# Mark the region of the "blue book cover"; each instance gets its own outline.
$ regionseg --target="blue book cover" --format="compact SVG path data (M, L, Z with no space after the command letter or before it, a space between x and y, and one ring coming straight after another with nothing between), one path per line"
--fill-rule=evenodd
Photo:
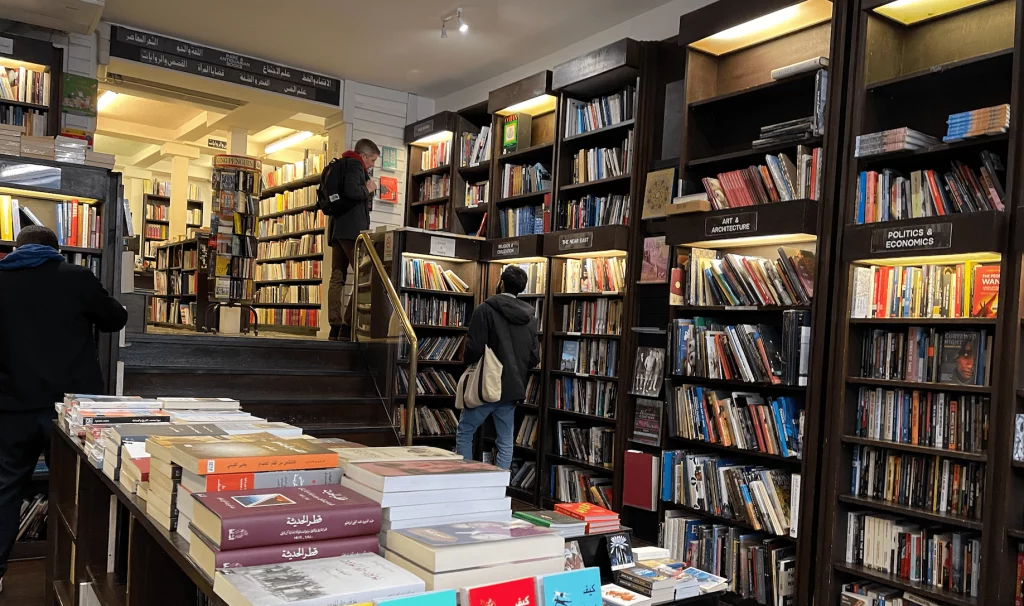
M865 211L867 195L867 172L861 172L860 175L858 189L857 212L856 221L859 225L865 223Z
M773 399L771 402L771 409L776 429L776 435L782 456L789 457L790 453L786 439L786 433L782 416L780 413L780 405L778 401Z
M580 570L576 570L542 576L537 578L537 590L540 606L601 606L601 582L599 568L585 568Z
M375 606L456 606L457 596L456 590L443 590L389 599L375 600L373 602Z

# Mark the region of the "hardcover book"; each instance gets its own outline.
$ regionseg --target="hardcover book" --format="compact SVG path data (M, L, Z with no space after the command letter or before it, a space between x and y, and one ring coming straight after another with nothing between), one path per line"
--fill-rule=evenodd
M385 461L448 460L462 460L461 456L456 453L435 447L421 446L380 447L376 448L360 447L356 448L339 446L331 444L323 444L327 448L336 452L342 468L346 468L348 464L366 462Z
M606 537L606 544L611 568L612 572L634 567L635 563L633 558L632 547L629 533L624 532L610 535Z
M346 470L346 476L370 488L384 492L396 491L437 490L460 488L499 486L507 487L510 476L508 471L484 463L460 460L407 461L387 461L349 464Z
M537 595L535 581L532 577L493 584L462 588L460 606L532 606L537 604Z
M601 585L600 572L598 568L587 568L583 569L537 577L537 591L541 606L601 606Z
M539 510L535 511L519 511L512 513L515 518L521 519L540 527L557 529L567 527L577 527L581 529L585 526L585 523L575 518L552 511Z
M218 571L214 581L214 592L229 606L275 606L285 603L295 606L332 606L340 604L354 604L380 599L416 594L424 591L425 585L423 581L411 573L375 554L358 555L222 570Z
M641 219L645 220L655 218L666 217L666 208L672 201L676 179L676 168L669 168L649 172L646 181L645 194Z
M997 263L992 265L979 265L974 270L974 281L971 293L971 317L980 318L995 318L998 310L998 293L1000 281L1000 267Z
M181 482L190 492L217 492L320 485L338 485L342 478L342 470L336 467L327 469L291 471L236 473L201 475L181 470Z
M659 397L664 377L664 370L665 348L639 347L637 351L637 358L632 390L633 394L655 398Z
M239 549L221 550L209 542L208 538L192 526L193 532L188 554L211 578L218 569L252 566L345 556L363 553L377 553L379 549L377 535L369 535L328 540L281 544Z
M223 550L246 548L300 541L319 540L375 534L381 529L381 509L378 503L339 485L220 492L216 493L195 493L193 525L210 540L211 544Z
M617 513L593 504L592 503L559 503L555 505L555 511L587 522L595 522L616 521L620 518Z
M665 242L665 236L657 236L644 238L644 245L640 279L638 283L651 284L665 283L667 279L667 268L670 251L668 246Z
M942 334L942 356L939 371L939 382L956 384L973 385L978 384L977 378L979 369L978 360L980 340L980 333L972 331L948 331Z
M388 531L386 541L388 549L428 571L434 573L535 559L563 556L564 540L557 531L542 528L521 520L507 521L483 521L456 523Z
M308 440L291 440L274 438L260 441L226 440L204 443L187 443L174 445L171 450L171 461L179 465L185 470L201 475L220 473L233 473L332 468L338 466L338 454Z

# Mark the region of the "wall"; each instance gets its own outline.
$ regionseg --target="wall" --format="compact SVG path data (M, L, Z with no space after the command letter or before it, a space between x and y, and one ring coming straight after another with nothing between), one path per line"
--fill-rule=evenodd
M627 37L639 40L662 40L677 35L680 16L713 2L713 0L673 0L668 3L564 48L559 51L510 71L436 100L436 110L458 110L487 99L489 92L501 87L585 54L593 50Z

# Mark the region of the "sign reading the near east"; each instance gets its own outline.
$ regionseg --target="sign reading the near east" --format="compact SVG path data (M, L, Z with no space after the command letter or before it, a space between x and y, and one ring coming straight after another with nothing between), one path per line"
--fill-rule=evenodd
M884 253L906 251L918 251L947 249L951 247L952 241L952 223L934 223L908 227L880 227L872 230L871 239L871 253Z
M594 233L589 231L571 234L559 235L558 248L560 252L576 250L587 250L593 247L594 243Z
M110 55L116 57L228 82L338 106L341 98L341 80L185 41L115 25L111 28Z
M753 234L757 232L758 222L758 212L743 212L706 218L705 223L705 237L718 237L748 234Z

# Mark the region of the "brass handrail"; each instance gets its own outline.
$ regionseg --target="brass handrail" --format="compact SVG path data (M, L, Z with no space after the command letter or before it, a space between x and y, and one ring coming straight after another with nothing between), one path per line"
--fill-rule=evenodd
M417 337L399 296L378 255L368 234L360 233L356 240L353 263L354 273L354 284L351 296L356 298L361 280L359 274L360 247L365 248L374 268L382 282L388 297L401 322L401 327L409 342L409 353L408 374L410 378L406 406L405 439L406 446L412 446L416 395L415 380L417 373L418 345ZM358 299L354 299L351 305L352 315L350 319L351 333L354 340L358 340Z

